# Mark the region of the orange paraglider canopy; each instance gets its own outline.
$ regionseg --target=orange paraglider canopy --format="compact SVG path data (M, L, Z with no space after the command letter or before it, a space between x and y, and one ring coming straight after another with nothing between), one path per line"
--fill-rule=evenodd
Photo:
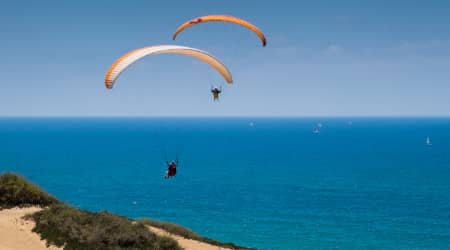
M112 89L117 79L121 74L124 71L134 63L139 60L147 56L159 54L175 54L188 56L193 57L208 64L209 65L222 75L226 82L231 84L233 82L231 74L225 65L218 59L206 52L198 49L183 46L171 45L160 45L156 46L150 46L138 49L132 51L127 53L115 61L108 70L105 76L105 80L104 81L105 85L108 89Z
M261 30L254 25L242 19L236 17L223 15L208 15L206 16L198 17L184 23L177 28L173 35L173 40L175 40L178 34L184 30L189 27L200 23L216 21L228 22L240 25L245 27L253 31L260 39L264 47L267 44L265 35L263 34Z

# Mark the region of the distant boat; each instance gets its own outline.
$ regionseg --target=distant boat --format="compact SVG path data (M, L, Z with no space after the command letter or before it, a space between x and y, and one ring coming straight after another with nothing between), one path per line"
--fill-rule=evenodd
M426 140L426 144L429 146L433 145L432 144L429 137L427 137Z
M250 127L254 127L254 123L252 122L250 122L249 125Z
M313 134L319 134L320 132L320 131L319 127L314 127L313 130Z
M352 121L348 121L348 126L352 126Z
M317 129L318 127L319 129L323 127L323 124L322 123L318 123L317 125Z

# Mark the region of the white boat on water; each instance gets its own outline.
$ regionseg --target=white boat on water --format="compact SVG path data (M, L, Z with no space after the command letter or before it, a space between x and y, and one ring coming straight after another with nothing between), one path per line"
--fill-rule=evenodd
M313 134L319 134L320 133L320 129L318 127L314 127L313 130Z
M431 141L429 137L427 137L426 139L426 143L429 147L430 146L432 145Z

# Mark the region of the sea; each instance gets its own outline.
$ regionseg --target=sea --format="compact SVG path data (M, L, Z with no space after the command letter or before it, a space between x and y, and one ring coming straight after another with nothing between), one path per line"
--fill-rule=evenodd
M27 178L64 202L88 211L109 211L132 218L149 218L177 223L211 239L262 249L450 249L450 118L217 118L0 118L0 172L13 171ZM179 159L178 175L171 179L164 179L165 161ZM320 127L319 133L313 133L313 127ZM432 145L425 144L428 136Z

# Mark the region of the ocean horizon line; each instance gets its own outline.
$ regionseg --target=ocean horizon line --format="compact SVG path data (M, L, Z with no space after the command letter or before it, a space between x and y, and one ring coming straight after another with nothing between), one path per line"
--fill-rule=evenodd
M0 119L314 119L381 119L450 119L450 115L394 115L378 115L370 116L372 115L365 116L361 115L347 116L282 116L242 116L238 115L222 116L127 116L123 115L113 116L92 116L88 115L84 116L37 116L29 115L31 116L4 116L0 115Z

